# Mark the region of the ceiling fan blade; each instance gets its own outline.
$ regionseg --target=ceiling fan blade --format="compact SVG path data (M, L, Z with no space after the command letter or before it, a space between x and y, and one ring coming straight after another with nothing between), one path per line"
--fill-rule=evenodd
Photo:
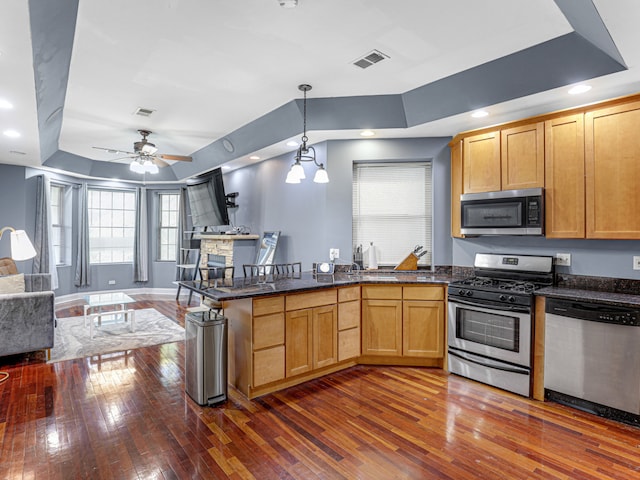
M98 147L93 146L92 148L106 151L109 153L118 154L137 155L136 153L132 152L125 151L117 149L110 148Z
M190 162L192 161L192 157L188 156L173 155L165 154L158 154L154 156L156 157L165 160L183 161Z
M153 162L159 167L165 167L169 166L169 164L157 156L152 156L154 157L151 157Z

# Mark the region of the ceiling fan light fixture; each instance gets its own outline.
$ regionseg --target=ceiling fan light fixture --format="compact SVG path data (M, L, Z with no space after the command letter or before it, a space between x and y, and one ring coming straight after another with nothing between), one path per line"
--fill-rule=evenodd
M155 145L151 143L146 143L148 144L143 145L141 149L141 153L145 155L154 155L158 150L155 146Z
M159 170L158 166L151 160L147 158L143 163L142 165L144 173L156 174L160 171Z
M135 161L132 161L129 168L130 168L130 170L136 173L142 174L145 171L143 166L137 160L133 160Z

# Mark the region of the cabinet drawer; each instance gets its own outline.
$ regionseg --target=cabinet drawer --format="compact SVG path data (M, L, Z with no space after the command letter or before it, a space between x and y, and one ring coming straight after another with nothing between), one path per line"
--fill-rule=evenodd
M402 286L376 285L366 285L362 287L362 297L365 299L383 299L402 300Z
M440 286L407 286L403 288L403 298L406 300L444 300L444 287Z
M338 289L338 301L343 302L355 300L360 300L360 286L355 286L353 287L347 287Z
M354 301L346 302L338 304L338 329L343 330L360 326L360 302L356 300Z
M253 349L255 350L284 344L285 336L285 319L283 311L269 315L258 316L253 319Z
M294 295L286 295L286 311L296 310L334 304L337 303L337 293L336 289L329 289L313 292Z
M278 296L276 297L271 297L255 299L253 301L253 316L265 315L284 311L284 296Z
M275 381L284 379L285 375L285 346L279 346L259 351L253 353L253 386L256 387Z

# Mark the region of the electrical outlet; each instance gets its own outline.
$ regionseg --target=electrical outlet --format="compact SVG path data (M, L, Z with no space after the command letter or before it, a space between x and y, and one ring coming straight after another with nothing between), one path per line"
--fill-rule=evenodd
M115 285L116 283L116 281L114 280L109 280L108 283L110 285Z
M339 249L337 248L330 248L329 253L329 257L331 261L333 261L338 258L339 258Z
M557 253L555 257L557 261L554 263L558 266L570 266L571 264L571 254L567 253Z
M640 270L640 256L633 256L633 270Z

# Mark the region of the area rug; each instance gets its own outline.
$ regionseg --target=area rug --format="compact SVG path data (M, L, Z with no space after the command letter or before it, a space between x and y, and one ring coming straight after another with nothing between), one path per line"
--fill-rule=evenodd
M54 347L51 351L50 363L66 360L128 350L143 347L184 340L184 328L152 308L137 310L135 314L135 332L129 332L129 323L116 323L106 324L94 329L94 338L90 339L90 327L84 325L84 317L78 317L58 318L55 333Z

